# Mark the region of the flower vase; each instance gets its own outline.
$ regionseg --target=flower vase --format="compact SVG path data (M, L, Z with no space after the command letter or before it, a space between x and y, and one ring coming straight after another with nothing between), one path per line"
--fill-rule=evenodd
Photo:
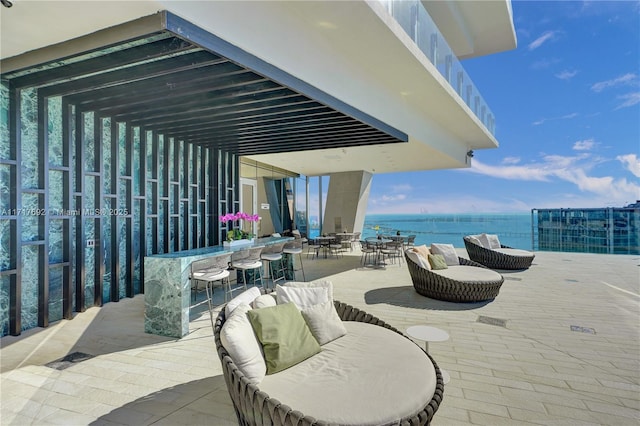
M229 248L239 247L253 244L255 242L255 238L250 238L252 239L243 239L228 241L224 241L223 244L224 247Z

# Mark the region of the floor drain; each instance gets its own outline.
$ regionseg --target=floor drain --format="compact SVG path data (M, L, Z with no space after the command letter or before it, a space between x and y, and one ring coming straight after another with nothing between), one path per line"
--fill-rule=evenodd
M89 359L95 357L92 355L80 352L75 352L70 354L69 354L62 358L51 362L44 366L58 370L63 370L73 365Z
M580 281L573 279L565 279L565 281L570 282L574 282L572 283L578 282Z
M485 316L478 316L477 322L492 325L503 327L507 328L506 327L507 320Z
M571 325L573 326L570 326L571 331L586 333L595 335L596 333L595 329L586 327Z
M504 277L505 280L520 281L522 281L522 278L514 277Z

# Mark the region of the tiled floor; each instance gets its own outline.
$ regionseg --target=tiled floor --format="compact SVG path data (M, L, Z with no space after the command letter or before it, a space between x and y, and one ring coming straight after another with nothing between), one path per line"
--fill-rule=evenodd
M413 324L429 324L449 331L450 340L429 345L433 357L451 376L443 402L434 418L433 425L480 424L574 424L639 425L640 417L640 257L539 252L529 271L503 272L506 279L499 296L489 303L461 304L442 302L423 297L414 292L406 265L373 270L359 267L358 252L340 259L304 260L308 279L327 277L335 284L335 298L368 311L402 330ZM142 295L78 314L74 320L58 322L47 329L31 330L18 337L1 338L0 424L141 425L152 424L231 425L236 423L216 353L209 316L202 301L195 307L189 335L178 340L143 333L144 300ZM44 365L76 351L94 356L60 371Z

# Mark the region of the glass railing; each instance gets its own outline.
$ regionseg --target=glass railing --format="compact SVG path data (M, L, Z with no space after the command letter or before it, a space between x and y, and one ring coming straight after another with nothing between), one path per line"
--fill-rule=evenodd
M421 2L417 0L378 0L383 5L431 62L454 90L491 134L495 136L495 119L494 115L451 49Z

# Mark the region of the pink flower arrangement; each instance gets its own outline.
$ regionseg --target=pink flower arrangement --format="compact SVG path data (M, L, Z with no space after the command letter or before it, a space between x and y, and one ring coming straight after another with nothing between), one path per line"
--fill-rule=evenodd
M261 219L258 214L252 215L242 212L238 212L234 214L230 213L224 215L219 218L220 222L225 224L230 221L232 222L234 221L245 220L251 222L257 222ZM227 240L230 241L244 239L248 239L253 238L253 234L252 234L241 229L232 229L227 232Z
M258 222L260 219L259 215L255 214L256 215L250 215L246 213L242 212L238 212L234 214L230 213L224 215L220 217L220 222L225 223L231 221L242 220L246 220L252 222Z

